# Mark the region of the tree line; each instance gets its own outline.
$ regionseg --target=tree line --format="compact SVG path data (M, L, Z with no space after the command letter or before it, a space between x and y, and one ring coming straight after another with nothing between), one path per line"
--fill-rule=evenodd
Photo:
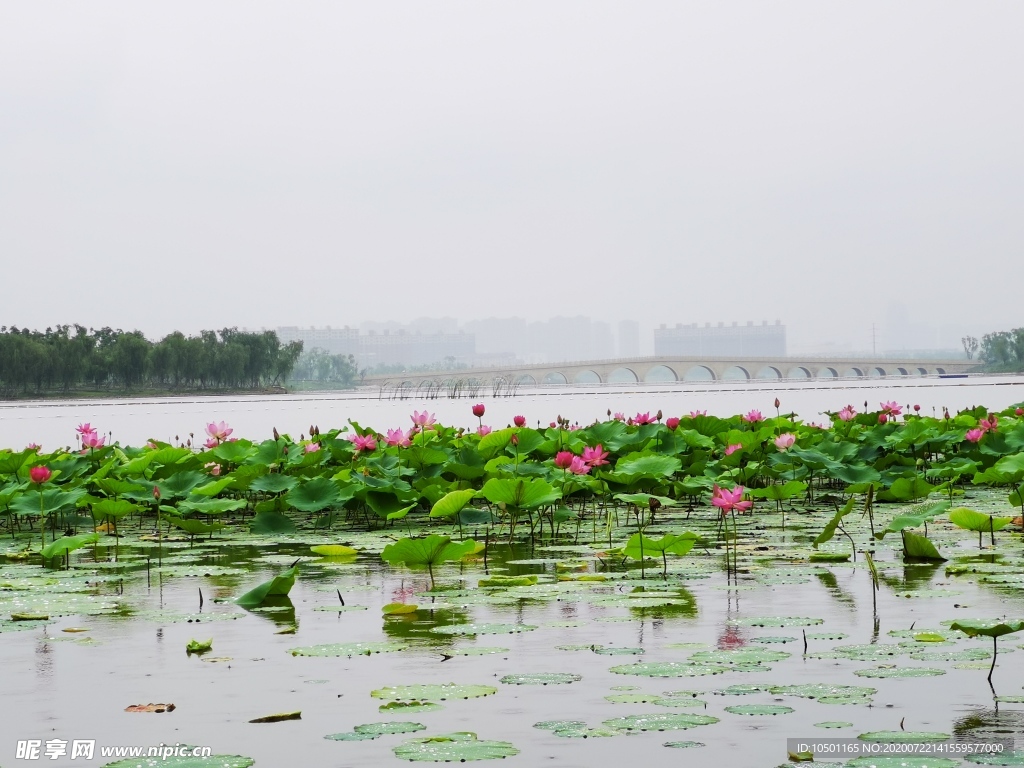
M962 339L963 345L969 359L977 355L979 359L985 363L987 369L995 371L1024 371L1024 328L1017 328L1007 331L1001 331L985 334L980 341L974 337L967 336Z
M248 332L229 327L218 331L203 331L192 337L176 331L155 342L148 340L139 330L127 331L109 328L93 329L76 324L52 327L42 331L3 326L0 330L0 394L6 397L25 395L68 394L78 391L160 389L254 389L283 383L292 372L302 352L302 341L282 345L275 331Z

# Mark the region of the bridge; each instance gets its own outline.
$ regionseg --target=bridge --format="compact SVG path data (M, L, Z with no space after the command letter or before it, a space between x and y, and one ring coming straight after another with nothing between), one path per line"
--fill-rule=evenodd
M761 358L653 357L570 362L504 367L473 368L464 370L367 376L362 384L405 389L442 385L489 386L545 386L575 384L614 384L764 380L858 379L862 378L917 377L965 373L979 366L978 362L964 359L934 360L888 357L771 357Z

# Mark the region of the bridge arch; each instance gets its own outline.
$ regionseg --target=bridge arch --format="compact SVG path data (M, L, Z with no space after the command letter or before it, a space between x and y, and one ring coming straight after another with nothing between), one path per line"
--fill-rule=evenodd
M607 382L619 384L626 383L639 383L639 378L635 372L631 368L625 367L620 367L612 371L607 378Z
M584 370L577 372L573 379L573 384L598 384L602 381L600 376L594 370Z
M915 370L918 374L923 376L928 375L928 372L926 368L922 367L919 367Z
M644 381L652 383L667 382L674 382L678 381L678 377L675 371L667 365L656 365L649 369L644 376Z
M523 373L515 378L514 383L523 386L537 386L537 381L535 377L530 374Z
M751 379L749 371L742 366L734 365L725 370L722 376L722 380L732 381L739 380L747 381Z
M697 365L687 370L683 378L684 381L714 381L716 378L714 371L709 367L701 365Z
M786 378L791 379L811 379L811 372L806 368L802 366L798 366L789 369L786 374Z
M569 382L563 373L556 371L550 371L542 378L542 384L547 385L565 385Z
M843 377L847 378L852 377L863 377L864 375L863 371L857 367L850 367L843 372Z
M869 369L868 374L869 378L883 378L887 376L887 373L885 369L879 366L874 366Z
M822 379L829 379L838 378L839 374L837 370L831 367L821 367L817 372L817 378Z
M896 371L898 376L908 376L909 372L906 368L902 367L897 367Z
M935 368L937 374L944 375L946 372L944 368L940 367L936 367L936 370Z
M780 370L773 366L764 366L756 373L756 378L759 379L778 380L782 378L782 374Z

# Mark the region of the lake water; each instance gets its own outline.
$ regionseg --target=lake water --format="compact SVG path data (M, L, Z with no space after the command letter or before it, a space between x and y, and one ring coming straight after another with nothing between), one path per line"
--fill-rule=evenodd
M307 532L270 541L240 531L191 544L145 542L80 549L67 573L0 559L0 766L36 764L15 758L17 740L95 739L99 746L189 743L256 758L256 767L399 765L391 748L412 737L464 731L514 744L522 752L501 765L565 767L704 765L771 768L786 762L786 738L851 738L874 729L955 732L965 741L1007 734L1023 749L1024 709L1008 699L1024 696L1021 636L1003 638L994 683L1006 702L995 708L986 676L988 641L954 638L950 643L898 648L908 629L938 629L951 618L1023 616L1021 536L1003 531L979 554L976 536L936 522L928 533L951 561L999 564L1007 584L979 583L979 576L947 576L943 565L904 565L898 535L873 544L864 517L847 526L860 548L873 547L884 579L874 609L870 576L863 563L808 564L809 545L831 512L827 505L779 517L768 505L741 522L740 574L728 577L716 549L670 561L668 578L620 571L601 584L559 582L557 559L599 571L600 529L585 525L578 538L548 549L490 544L489 573L540 575L536 595L488 596L473 587L486 573L481 563L439 568L436 594L424 573L384 566L376 553L402 530ZM478 399L488 406L485 423L503 427L517 412L545 423L559 415L585 423L612 411L680 414L696 408L723 415L758 408L770 415L775 398L813 422L826 409L890 400L938 411L982 404L998 409L1024 400L1024 377L971 379L554 389L523 391L513 398L379 400L371 393L6 404L0 407L0 445L70 444L75 424L87 420L124 443L201 433L207 419L227 420L240 436L260 439L274 428L296 432L342 425L350 418L375 427L408 426L410 410L427 408L445 422L476 426L469 406ZM783 651L789 656L753 669L671 678L651 678L612 671L635 662L685 663L694 653L738 649ZM447 701L439 711L405 715L381 713L374 689L415 683L491 685L498 691L482 699ZM652 714L709 714L720 721L685 730L570 738L534 726L541 721L578 720L593 728L620 717ZM302 557L307 558L291 596L292 610L247 613L228 601ZM788 686L818 683L875 688L871 698L829 703L759 690L741 696L731 685ZM292 656L292 648L355 642L395 642L409 646L397 652L328 658ZM714 538L718 515L708 506L667 513L652 534L689 528ZM366 741L330 741L325 735L352 731L354 726L397 720L421 723L427 730ZM311 559L309 545L341 541L366 550L355 562L335 563ZM573 672L579 682L545 686L504 684L504 675ZM522 632L451 637L443 629L470 623L519 625ZM968 489L963 503L988 511L1006 508L1005 492ZM758 617L809 618L809 655L803 653L802 626L760 627L743 624ZM639 588L671 592L670 605L629 606ZM409 619L383 618L381 607L396 600L421 606ZM833 649L851 645L885 647L896 655L834 656ZM171 701L178 709L166 714L126 713L126 705ZM743 715L725 709L749 704L786 707L776 715ZM251 725L253 717L301 709L301 720ZM888 678L890 670L909 667L941 670L935 677ZM215 640L206 660L184 653L188 640ZM97 758L37 761L64 768L108 762ZM47 612L47 622L11 622L14 611ZM663 745L687 740L705 745L679 749ZM886 518L899 510L880 505L875 517ZM827 546L838 551L850 546L838 539Z
M8 402L0 404L0 446L19 447L34 441L48 450L55 445L74 445L74 426L85 421L122 444L138 444L150 438L167 441L201 435L209 420L228 421L237 435L256 440L269 438L274 427L296 437L314 424L324 430L344 426L349 418L382 433L386 428L411 427L410 411L427 409L444 423L476 428L477 421L470 413L471 403L482 402L488 407L483 423L497 428L510 424L516 414L526 415L528 425L547 424L559 415L582 424L606 418L608 410L627 414L662 410L666 417L706 409L711 414L725 416L758 408L766 415L773 414L775 397L782 401L782 412L796 412L806 421L829 421L823 412L838 410L849 403L861 411L866 400L870 411L878 408L879 402L893 400L905 405L920 404L925 414L941 414L943 407L954 410L983 404L995 410L1024 401L1024 376L971 377L962 379L919 378L833 382L727 382L704 384L681 383L660 385L556 387L519 390L514 397L493 398L484 390L474 399L380 398L376 390L278 395Z

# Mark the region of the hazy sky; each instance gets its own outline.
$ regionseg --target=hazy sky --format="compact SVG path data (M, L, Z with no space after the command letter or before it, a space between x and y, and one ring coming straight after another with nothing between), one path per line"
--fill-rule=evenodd
M655 323L780 319L790 328L791 347L833 339L869 348L872 322L906 316L954 344L961 334L1024 325L1019 297L1024 288L1024 3L1010 2L522 2L25 2L2 0L0 18L0 323L41 327L62 321L140 329L152 335L201 327L354 324L367 319L578 314ZM901 346L893 328L884 328L889 346Z

